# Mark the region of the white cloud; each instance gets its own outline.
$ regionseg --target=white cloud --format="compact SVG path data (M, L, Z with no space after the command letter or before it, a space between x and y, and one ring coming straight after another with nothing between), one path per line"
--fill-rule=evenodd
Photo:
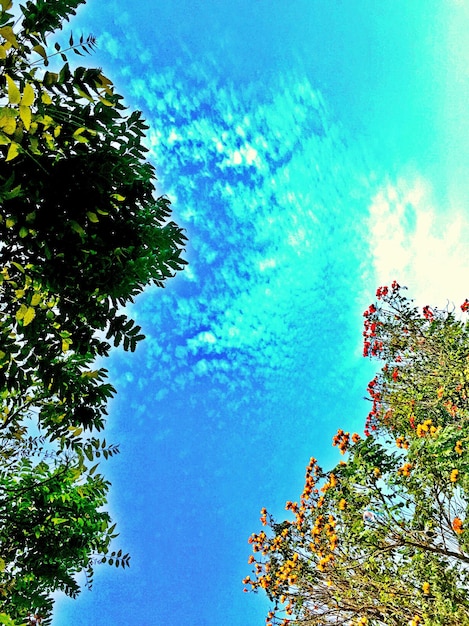
M468 252L469 224L461 207L453 210L442 211L435 203L430 184L416 175L413 179L400 179L394 184L387 184L376 194L371 202L368 221L373 267L378 284L388 284L394 279L409 287L409 296L415 298L418 305L423 306L427 304L445 307L447 300L458 305L468 296L469 258Z

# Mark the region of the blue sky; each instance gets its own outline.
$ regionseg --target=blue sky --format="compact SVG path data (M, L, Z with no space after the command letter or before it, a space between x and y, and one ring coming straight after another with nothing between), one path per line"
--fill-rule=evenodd
M466 2L333 0L198 2L167 0L157 3L90 0L72 24L73 32L97 35L99 50L88 62L102 66L132 108L141 108L150 126L147 140L162 191L172 198L176 220L187 228L189 268L163 290L149 288L130 309L148 337L134 355L116 351L106 364L119 395L111 404L107 438L121 444L121 454L104 468L112 484L110 508L120 527L119 545L133 554L130 571L97 569L94 589L75 600L58 600L53 626L84 625L255 626L264 623L266 600L242 592L241 579L249 573L247 537L259 528L259 510L263 505L280 518L285 501L301 493L305 467L313 454L326 467L338 460L330 441L338 427L361 431L368 408L362 397L376 366L361 358L362 315L378 285L398 279L422 305L465 300L468 270L467 186L469 165L466 105L469 94L467 31L469 8Z

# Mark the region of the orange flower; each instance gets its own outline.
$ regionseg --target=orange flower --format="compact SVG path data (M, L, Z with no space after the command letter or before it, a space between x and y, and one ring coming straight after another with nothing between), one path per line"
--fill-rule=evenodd
M454 517L452 524L452 527L455 533L460 534L462 534L463 530L463 524L462 520L458 517Z
M451 471L450 480L452 483L456 483L458 479L459 473L460 472L456 469L454 469Z
M344 511L347 505L347 503L346 501L343 497L339 502L339 510Z
M402 474L402 475L407 477L410 476L410 471L412 468L412 464L410 463L405 463L400 469L399 467L398 473Z

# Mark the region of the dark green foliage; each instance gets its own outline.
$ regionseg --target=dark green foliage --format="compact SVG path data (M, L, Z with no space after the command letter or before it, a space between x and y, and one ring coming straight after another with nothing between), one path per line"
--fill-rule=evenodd
M59 589L73 597L80 591L73 575L84 570L91 585L94 564L101 562L126 567L130 558L120 550L109 552L115 526L104 509L109 483L97 472L98 462L119 452L116 446L93 436L104 428L107 402L115 393L104 368L94 369L95 357L107 356L112 344L133 351L144 334L122 309L151 282L160 287L187 263L180 256L187 237L170 218L170 201L164 197L154 198L155 168L145 160L146 149L141 142L147 128L138 111L126 116L122 98L99 69L70 66L66 52L58 43L48 49L48 37L62 27L85 0L37 0L20 7L22 15L18 21L9 13L11 0L0 0L0 290L0 611L22 622L30 612L39 613L48 624L52 609L51 593ZM75 41L70 35L69 49L80 56L93 50L96 42L92 36Z

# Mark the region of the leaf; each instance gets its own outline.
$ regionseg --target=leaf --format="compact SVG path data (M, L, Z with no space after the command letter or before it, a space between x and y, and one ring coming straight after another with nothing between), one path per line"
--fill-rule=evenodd
M12 142L8 150L7 156L5 160L6 162L15 159L18 155L20 151L20 146L17 142Z
M19 48L18 43L15 35L11 26L5 26L0 28L0 35L7 41L15 48Z
M26 130L29 131L31 124L31 110L30 106L23 105L19 105L19 114L22 121Z
M10 108L6 107L0 108L0 127L7 134L11 135L15 132L16 128L16 112Z
M7 82L7 86L8 98L10 104L19 104L21 99L21 94L18 87L10 76L6 75L5 77Z
M27 228L23 226L23 227L20 228L19 234L20 238L24 238L28 235L29 231L28 228Z
M30 107L34 102L35 97L35 93L33 88L31 84L27 83L23 91L23 94L21 100L21 105Z
M40 303L42 299L42 295L39 293L34 293L31 299L31 306L36 306Z
M82 236L86 235L84 229L75 221L73 220L69 222L72 229L73 230Z
M114 103L102 97L99 97L100 102L104 105L108 107L113 107L114 105Z
M23 319L23 326L26 326L30 324L35 317L36 313L34 308L30 306L31 307L28 307Z
M96 470L99 466L99 464L95 464L94 466L90 468L89 472L88 472L91 477L95 472Z
M15 317L17 321L22 321L28 309L28 307L24 304L22 304L16 313Z
M43 93L41 96L42 103L47 105L51 105L53 101L52 102L52 98L46 93Z
M44 48L41 44L37 44L37 45L33 47L33 51L38 54L44 59L46 67L48 64L48 59L47 54Z
M1 45L0 46L0 59L5 59L6 57L7 50L6 50L5 46Z
M94 223L98 223L99 221L99 219L95 213L91 212L87 212L88 219L92 222Z
M83 143L88 143L88 139L82 135L85 130L86 132L86 128L82 127L78 129L73 133L73 138L77 141Z

